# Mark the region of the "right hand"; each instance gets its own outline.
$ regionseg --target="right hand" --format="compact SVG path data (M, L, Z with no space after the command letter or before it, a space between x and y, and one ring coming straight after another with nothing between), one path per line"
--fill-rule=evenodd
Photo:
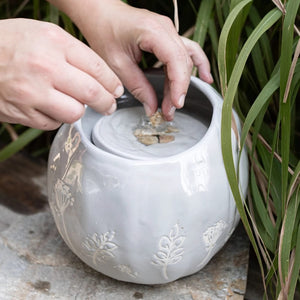
M101 56L120 79L129 92L143 104L147 115L151 116L156 112L158 104L156 93L153 87L147 79L144 73L139 67L143 51L153 53L163 64L165 68L165 80L163 101L161 107L165 120L170 121L174 118L175 109L183 107L190 81L193 65L197 66L200 78L211 84L213 80L210 73L210 63L204 52L198 44L186 38L180 37L175 29L173 22L169 18L144 9L140 9L130 6L119 0L90 0L83 6L81 0L48 0L61 9L71 17L83 34L92 48Z
M122 96L124 90L121 82L115 74L99 56L87 46L54 24L39 21L24 19L7 19L0 21L0 30L1 34L0 45L0 121L20 124L31 127L46 130L56 129L62 122L71 123L77 120L83 115L85 104L104 114L111 114L116 108L115 98Z

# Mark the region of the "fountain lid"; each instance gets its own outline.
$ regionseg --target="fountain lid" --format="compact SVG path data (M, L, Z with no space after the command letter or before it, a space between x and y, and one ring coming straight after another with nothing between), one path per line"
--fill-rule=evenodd
M208 127L195 118L181 112L176 111L175 113L174 122L172 122L171 127L179 129L174 131L166 136L173 136L175 140L167 142L159 142L149 145L143 144L139 139L136 133L140 128L140 124L144 122L145 115L143 107L131 107L117 110L116 112L108 116L101 116L97 123L95 125L92 132L92 141L97 147L119 156L136 160L148 160L158 158L163 158L175 155L185 151L196 144L203 137Z

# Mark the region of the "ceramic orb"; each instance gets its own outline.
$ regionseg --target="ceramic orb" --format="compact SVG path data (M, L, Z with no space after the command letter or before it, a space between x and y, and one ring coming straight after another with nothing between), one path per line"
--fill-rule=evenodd
M118 280L143 284L160 284L170 282L198 271L205 266L216 253L222 248L233 232L239 220L239 217L226 175L222 158L220 137L222 98L211 86L192 76L184 108L175 112L174 125L178 128L178 132L174 134L175 140L169 143L146 146L138 142L132 133L144 114L142 106L128 91L118 100L118 110L110 116L103 116L88 108L82 118L74 124L62 126L56 136L50 152L48 170L48 192L50 206L59 232L70 249L84 262L101 273ZM245 151L243 150L239 165L239 180L242 193L246 194L248 178L248 163ZM146 74L155 89L159 100L163 98L164 77L160 72ZM237 166L239 150L235 135L232 130L233 155ZM236 114L234 114L239 131L240 124Z

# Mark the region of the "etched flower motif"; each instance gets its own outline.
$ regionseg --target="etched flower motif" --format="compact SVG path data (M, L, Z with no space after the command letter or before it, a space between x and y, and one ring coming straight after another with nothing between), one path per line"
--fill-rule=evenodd
M107 232L103 234L97 235L99 234L95 233L86 237L84 242L82 244L83 247L89 251L95 265L104 261L111 257L114 257L113 251L117 249L118 247L112 240L114 239L115 233L114 231L110 231L112 232Z
M67 169L67 171L64 176L64 181L71 186L77 186L77 189L75 189L79 192L82 192L81 179L82 168L83 168L82 164L80 161L76 161L72 163L69 169Z
M66 140L64 146L64 148L68 156L67 164L67 166L72 156L76 150L79 146L81 139L79 132L76 132L73 137L72 135L73 125L71 125L69 130L67 139Z
M157 253L153 255L153 259L152 264L153 264L162 268L162 273L165 279L168 279L167 268L170 265L178 263L182 259L184 252L184 248L180 246L182 246L185 240L185 236L179 234L179 226L177 223L171 230L168 235L161 236L158 246L159 249Z
M65 210L68 206L72 206L74 202L74 199L71 192L70 188L63 180L59 179L57 179L55 186L55 197L57 208L60 214L63 215L63 214Z
M215 246L218 240L222 234L224 230L227 226L226 222L222 220L220 220L215 224L207 229L204 233L203 236L204 244L205 242L206 250L208 251L212 250Z
M128 265L120 264L121 265L114 266L114 268L119 270L120 272L125 273L133 278L136 278L138 275L138 273L133 271Z
M202 268L209 260L211 258L211 254L217 243L219 239L222 235L226 227L228 226L226 222L222 220L220 220L212 226L211 226L205 231L203 235L203 239L207 253L203 260L197 265L198 268Z

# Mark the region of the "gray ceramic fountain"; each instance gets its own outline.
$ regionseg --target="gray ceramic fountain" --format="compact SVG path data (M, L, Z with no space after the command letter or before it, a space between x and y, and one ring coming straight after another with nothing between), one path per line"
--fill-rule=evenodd
M118 109L113 115L103 116L88 108L80 121L70 125L63 125L57 134L52 146L49 158L48 181L49 203L59 232L72 251L86 263L103 274L119 280L145 284L157 284L166 283L194 273L204 267L226 242L236 227L239 217L226 176L221 153L220 135L222 100L219 94L209 85L196 78L192 77L184 108L176 112L173 123L165 125L177 129L170 132L164 128L164 135L173 136L167 143L162 142L146 145L140 142L134 132L142 126L145 118L143 109L139 102L127 92L118 100ZM243 150L239 166L240 186L245 196L248 178L248 165L245 151ZM164 76L160 73L148 73L148 78L155 88L159 99L162 99ZM232 134L233 153L237 164L239 151L235 135ZM236 121L239 129L239 122L235 114Z

